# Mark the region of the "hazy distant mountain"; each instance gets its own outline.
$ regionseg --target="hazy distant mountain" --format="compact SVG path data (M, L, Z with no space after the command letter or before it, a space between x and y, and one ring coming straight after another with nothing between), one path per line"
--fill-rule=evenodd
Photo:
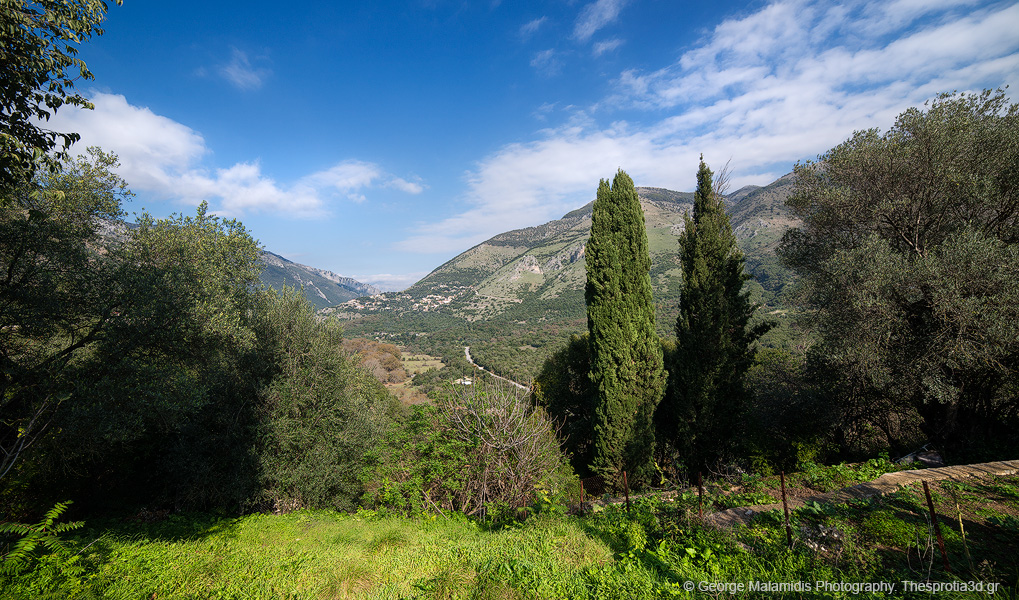
M586 330L584 291L586 279L584 253L591 226L592 202L555 220L538 226L502 233L458 255L403 292L386 293L369 299L355 300L324 311L346 320L345 329L352 335L383 335L424 344L424 335L453 347L460 341L471 346L476 358L485 359L486 343L490 352L498 352L497 345L526 349L544 346L549 337L559 339ZM746 254L748 270L757 278L751 285L761 301L772 309L782 304L782 292L793 277L779 262L774 253L784 231L797 224L783 203L792 191L793 178L790 174L766 186L747 186L727 196L725 200L739 244ZM678 310L681 275L678 257L678 236L683 230L683 214L692 210L693 194L652 187L639 187L652 261L651 275L660 334L671 334ZM523 375L532 374L536 360L524 360ZM495 365L508 374L513 370L505 365Z
M369 284L365 284L348 277L343 277L329 271L296 263L271 252L262 250L259 256L266 266L261 275L262 283L279 290L284 286L298 288L303 287L305 294L317 309L338 304L360 297L376 295L382 293L379 289Z

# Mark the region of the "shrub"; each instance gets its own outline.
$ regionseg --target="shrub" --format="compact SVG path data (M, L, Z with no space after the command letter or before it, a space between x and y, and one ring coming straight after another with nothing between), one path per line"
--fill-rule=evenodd
M521 516L532 509L547 510L562 506L575 491L577 480L559 449L554 426L542 409L531 404L526 393L500 384L488 384L479 379L474 385L451 386L434 407L415 407L408 421L390 430L388 443L372 452L373 463L363 476L371 503L406 513L453 511L500 520Z

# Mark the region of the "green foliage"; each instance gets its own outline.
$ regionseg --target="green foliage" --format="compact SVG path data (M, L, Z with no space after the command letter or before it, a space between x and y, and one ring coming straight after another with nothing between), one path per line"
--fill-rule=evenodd
M457 511L463 506L457 500L457 494L466 488L466 475L473 444L448 436L436 407L425 405L413 406L409 416L404 420L391 423L384 441L369 452L367 463L362 479L365 489L364 503L370 506L413 516L434 512Z
M9 599L48 597L212 598L503 598L696 598L729 593L684 590L684 584L772 582L843 582L847 584L912 581L950 582L959 580L941 573L926 517L926 502L915 486L885 497L838 506L813 503L794 513L794 548L787 548L781 510L755 519L751 526L726 529L704 526L695 518L696 498L666 502L653 498L636 498L630 511L615 505L581 518L545 514L509 527L488 528L461 516L424 515L410 519L363 511L351 516L322 511L301 511L280 515L256 514L230 519L182 513L157 523L89 522L90 528L72 542L86 542L76 556L57 560L48 554L17 576L0 572L0 588ZM967 482L977 492L962 508L975 569L972 580L1002 585L994 597L1015 597L1015 520L1008 517L1019 505L998 500L993 489L1014 485L1015 477ZM946 547L958 574L964 570L959 532L943 525ZM742 591L730 595L739 598L812 596L798 592ZM987 519L977 516L991 502L1000 513ZM943 515L954 512L954 503L938 506ZM853 593L821 593L815 596L852 597ZM944 484L935 484L935 496L943 495ZM906 592L905 597L930 597ZM973 597L964 593L942 597Z
M754 361L756 341L771 327L768 323L750 324L758 305L751 301L743 285L752 277L744 271L744 255L738 248L718 187L713 182L713 173L702 160L698 169L693 218L684 215L685 230L680 238L680 256L683 272L683 281L675 359L669 366L672 375L666 401L659 408L656 418L660 438L672 442L690 471L705 470L719 461L733 458L745 431L743 425L750 400L744 377Z
M103 378L124 365L132 353L157 341L174 320L168 309L163 281L148 264L130 259L123 245L100 234L103 221L121 215L120 202L130 196L123 181L112 170L118 165L116 157L90 147L88 156L67 161L64 171L43 175L35 182L3 196L4 202L0 209L0 267L7 276L0 282L0 300L5 308L0 313L0 478L4 477L26 450L41 438L62 403L79 398L88 382ZM108 347L114 351L100 360L94 359L97 348Z
M45 513L41 521L35 524L0 522L0 535L13 534L19 537L0 559L0 570L10 573L16 573L29 565L37 548L44 548L53 553L62 554L66 553L66 547L58 536L63 533L81 528L84 524L80 521L55 524L72 501L58 503Z
M527 392L499 381L492 383L479 379L471 385L453 385L448 395L436 403L445 420L444 427L451 437L472 445L463 496L464 513L491 516L493 512L502 514L502 518L515 516L515 512L532 504L542 496L562 500L571 490L574 479L559 448L554 426L542 408L534 405Z
M559 449L553 425L541 408L532 405L527 394L477 378L471 386L456 385L436 400L436 407L415 407L408 421L392 428L387 443L372 453L373 463L364 476L370 505L391 509L407 514L459 512L501 522L511 521L532 511L554 512L577 492L577 481Z
M786 234L780 251L783 259L803 277L803 299L819 338L809 354L808 368L815 381L822 382L838 411L843 446L865 446L874 428L883 442L903 451L921 435L931 441L952 461L997 458L1016 449L1014 431L1019 422L1019 378L1015 358L1019 353L1019 255L1016 192L1019 181L1019 105L1008 103L1003 91L972 95L942 95L923 110L911 109L899 115L890 131L864 130L820 157L819 163L798 164L796 189L788 204L803 221L803 226Z
M43 476L38 483L56 488L80 485L77 495L84 505L104 493L125 502L171 502L179 506L237 506L255 489L254 465L250 454L255 393L265 370L250 358L255 340L248 323L254 307L254 287L259 271L257 244L240 223L208 215L203 204L194 217L175 216L157 221L144 214L137 229L124 232L107 255L118 267L118 304L99 303L99 308L113 315L105 337L93 339L73 365L72 395L54 416L56 428L40 450L40 459L52 476ZM94 474L104 473L99 486Z
M534 398L536 403L545 408L551 418L559 425L558 434L561 444L580 476L591 476L589 466L593 458L594 420L595 397L593 393L590 375L589 337L586 333L582 336L571 336L569 343L547 359L534 383Z
M592 385L595 397L593 450L591 468L614 486L621 486L623 471L638 486L653 478L654 427L651 419L664 391L666 374L663 368L661 349L655 330L655 315L651 289L650 266L643 212L631 178L620 169L610 186L604 179L600 182L593 210L591 235L586 248L587 283L585 295L588 311Z
M805 484L820 491L827 492L839 489L859 483L871 481L887 473L913 468L914 464L897 464L890 461L886 454L857 464L849 464L841 463L836 465L824 466L808 460L802 462L798 465L801 472L799 476Z
M770 348L761 348L756 354L754 363L747 372L745 381L751 398L745 417L742 461L755 471L765 469L792 471L803 460L823 461L833 444L832 433L836 419L829 407L806 376L803 355Z
M318 321L311 307L293 296L258 291L259 247L239 222L210 216L204 203L195 215L156 220L144 214L135 230L109 220L121 215L120 202L130 194L112 171L116 158L91 148L88 158L68 162L64 171L39 177L39 188L14 197L21 204L5 206L0 257L11 277L0 284L6 309L0 314L2 385L0 407L1 476L14 468L10 499L29 506L59 493L73 493L87 508L150 505L237 509L265 499L279 507L318 506L353 508L360 493L359 474L365 451L379 439L392 407L392 398L372 376L352 365L341 348L342 337L336 324Z
M276 510L306 507L348 510L355 507L362 491L358 476L366 454L379 443L394 407L394 400L380 383L366 370L356 368L342 351L342 332L333 321L316 319L313 305L295 289L282 295L266 292L260 295L252 328L258 340L256 353L271 364L274 372L270 382L262 391L259 418L260 437L258 451L263 492Z
M6 0L0 4L0 70L0 105L3 109L0 113L0 189L4 194L30 179L38 167L45 166L56 171L61 160L67 158L66 149L81 137L75 133L60 133L49 130L41 125L64 104L92 109L87 99L73 92L75 79L86 81L93 78L85 63L76 57L78 45L103 32L100 27L107 9L105 2L98 0Z

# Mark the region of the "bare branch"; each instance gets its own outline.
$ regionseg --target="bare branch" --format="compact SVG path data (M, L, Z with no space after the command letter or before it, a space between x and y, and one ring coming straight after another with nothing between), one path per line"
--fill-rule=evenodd
M725 164L720 171L714 174L714 178L712 184L712 193L717 199L721 200L727 193L731 184L731 157Z

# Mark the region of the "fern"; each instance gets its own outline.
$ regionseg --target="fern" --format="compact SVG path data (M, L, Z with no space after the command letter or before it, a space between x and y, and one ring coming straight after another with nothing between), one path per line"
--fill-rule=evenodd
M47 512L41 521L35 524L9 523L0 523L0 534L13 534L20 537L0 560L0 570L7 572L16 572L27 566L31 561L36 550L41 547L51 552L63 554L67 548L58 536L63 533L80 528L84 525L81 521L56 524L56 522L72 501L58 503Z

